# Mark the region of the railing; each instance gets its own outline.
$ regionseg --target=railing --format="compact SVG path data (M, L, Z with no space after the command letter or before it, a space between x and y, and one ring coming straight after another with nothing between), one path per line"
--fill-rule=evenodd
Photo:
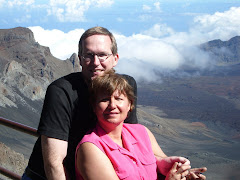
M3 125L14 129L30 135L38 137L36 136L38 136L37 131L36 129L19 123L13 121L0 117L0 124L2 124ZM0 166L0 173L7 177L14 179L19 180L21 179L21 175L20 177L19 175L8 170Z
M21 179L21 175L20 177L19 175L8 170L2 167L0 167L0 173L5 176L12 179L16 180L20 180Z

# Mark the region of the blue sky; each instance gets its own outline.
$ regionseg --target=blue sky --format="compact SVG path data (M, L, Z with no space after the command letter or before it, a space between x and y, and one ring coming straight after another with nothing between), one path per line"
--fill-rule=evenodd
M134 33L139 33L150 28L155 24L165 24L177 31L187 31L192 24L194 17L206 14L213 14L216 12L223 12L230 9L232 7L240 7L240 0L210 0L206 2L198 0L137 0L130 1L126 0L49 0L0 0L0 29L12 28L18 26L22 26L26 27L33 26L40 26L46 29L58 29L67 32L74 29L81 28L85 29L93 26L100 25L120 32L126 35L130 35Z
M77 52L77 43L81 35L86 29L97 25L106 27L112 31L116 37L119 46L120 62L118 67L119 71L139 77L139 68L145 68L141 75L153 79L153 68L160 68L169 71L176 69L185 63L189 63L200 68L204 68L208 67L211 60L208 54L200 51L196 46L207 41L215 39L227 40L236 35L240 35L240 0L147 0L41 0L0 0L0 29L6 29L20 26L25 27L29 27L33 32L36 40L42 45L49 47L53 55L63 60L71 56L72 53Z

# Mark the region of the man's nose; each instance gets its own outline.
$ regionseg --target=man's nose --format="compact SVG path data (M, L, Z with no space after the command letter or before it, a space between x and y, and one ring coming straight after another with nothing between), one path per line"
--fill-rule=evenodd
M97 55L95 54L93 58L93 64L96 65L96 66L100 64L100 61Z

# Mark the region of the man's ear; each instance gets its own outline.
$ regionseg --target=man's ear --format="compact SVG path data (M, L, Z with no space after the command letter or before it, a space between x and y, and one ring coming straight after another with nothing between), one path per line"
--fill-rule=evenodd
M82 56L78 55L80 65L82 66L82 64L81 61L82 63L81 57Z
M119 54L118 53L114 55L114 59L113 66L114 68L117 64L119 59Z

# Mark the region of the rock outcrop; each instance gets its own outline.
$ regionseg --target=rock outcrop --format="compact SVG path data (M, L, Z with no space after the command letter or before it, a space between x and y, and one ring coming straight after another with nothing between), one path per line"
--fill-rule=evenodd
M27 164L28 160L24 158L23 154L18 153L13 150L12 149L8 147L4 144L0 142L0 166L3 167L8 170L12 172L21 176L23 173ZM2 178L6 179L6 177L0 174L0 179Z
M49 84L49 83L58 78L67 74L81 70L79 63L78 57L75 53L68 59L63 61L56 58L52 55L49 48L42 46L37 42L35 41L34 36L31 30L26 28L19 27L12 29L6 29L0 30L0 89L1 93L0 98L1 101L0 106L4 107L7 106L13 106L17 107L16 100L20 98L25 97L31 100L42 100L44 97L46 88ZM24 100L21 101L25 104Z

